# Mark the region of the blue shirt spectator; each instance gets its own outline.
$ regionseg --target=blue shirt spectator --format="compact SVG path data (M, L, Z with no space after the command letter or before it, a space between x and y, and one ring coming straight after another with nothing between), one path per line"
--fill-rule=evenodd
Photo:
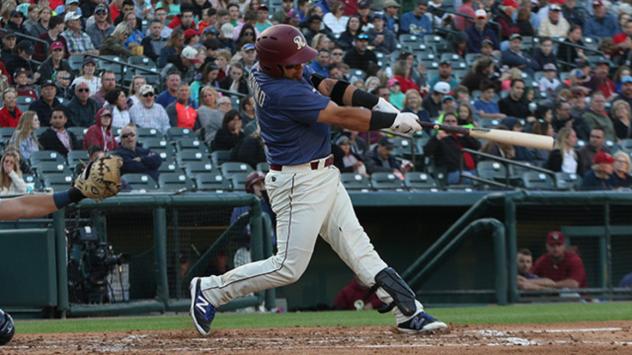
M329 76L330 53L327 49L320 49L318 55L315 60L312 61L309 65L313 72L325 78Z
M486 39L492 42L493 48L498 49L498 38L496 32L487 23L487 14L485 10L480 9L476 11L476 18L473 26L471 26L465 30L467 45L467 49L468 53L480 53L482 42Z
M432 21L430 17L426 15L427 5L427 0L419 0L417 7L413 11L403 14L400 21L400 33L419 35L432 34Z
M121 145L113 152L124 160L121 169L121 175L129 173L139 173L149 175L157 182L159 174L158 170L162 162L160 156L156 153L147 149L137 146L137 139L136 128L133 126L124 126L121 131Z
M539 70L538 64L529 54L522 52L520 48L522 37L518 34L514 34L510 36L509 49L502 52L501 57L501 65L506 65L511 68L515 67L528 74L533 75L535 71Z
M588 18L584 26L584 35L590 37L598 37L600 38L611 37L620 32L618 23L615 17L607 13L607 10L601 0L595 0L593 3L594 16L588 17Z

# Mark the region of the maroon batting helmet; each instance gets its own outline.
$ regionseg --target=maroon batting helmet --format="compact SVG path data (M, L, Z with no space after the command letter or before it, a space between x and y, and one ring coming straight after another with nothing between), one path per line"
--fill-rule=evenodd
M301 64L308 62L316 57L318 52L314 49L308 46L302 33L296 28L292 26L283 24L279 24L270 27L262 32L258 37L256 41L256 50L261 68L265 72L270 75L278 77L282 76L283 72L281 66Z

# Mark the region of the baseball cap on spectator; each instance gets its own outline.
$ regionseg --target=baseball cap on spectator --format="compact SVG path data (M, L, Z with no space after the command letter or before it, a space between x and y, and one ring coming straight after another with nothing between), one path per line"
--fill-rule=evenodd
M475 17L478 18L487 18L487 12L483 9L479 9L475 11Z
M73 20L77 20L81 18L81 16L77 11L73 11L71 12L67 12L64 17L64 22L72 21Z
M234 29L233 25L230 22L226 22L228 23L223 24L220 29L222 34L225 38L232 38L232 34Z
M551 231L547 233L546 241L547 245L563 245L565 241L565 237L563 233L559 231Z
M79 4L79 0L66 0L65 2L65 6L69 6L73 4L77 4L77 5Z
M153 86L146 84L145 84L140 87L139 92L140 95L143 96L149 93L154 93L154 89Z
M254 171L247 176L245 184L245 188L246 192L250 193L254 193L254 188L253 190L254 185L265 180L265 174L259 171Z
M549 5L549 10L552 11L561 11L561 9L560 5L553 3Z
M56 87L55 83L51 80L45 80L40 86L40 88L45 88L43 87L51 86Z
M517 8L516 9L520 6L516 0L503 0L502 2L502 6L507 7Z
M442 59L441 61L440 59L439 65L447 65L451 66L452 65L451 61L450 61L446 59Z
M229 97L225 96L222 96L217 99L217 103L218 105L220 104L227 103L231 103L231 99Z
M488 45L489 46L493 47L494 44L493 41L487 38L486 38L482 40L481 45L484 46Z
M601 56L596 59L595 62L597 65L604 64L608 65L609 67L611 64L611 63L609 59L605 57Z
M19 42L16 47L16 50L19 51L21 50L29 54L33 54L34 50L34 46L32 42L29 40L24 40L20 42Z
M593 157L593 164L611 164L615 162L614 158L610 154L603 151L603 150L599 150Z
M268 11L269 13L269 9L268 6L267 6L263 4L261 5L259 5L257 9L257 10Z
M186 29L188 30L184 31L185 40L189 40L193 37L197 35L199 35L199 33L197 30L193 29Z
M201 61L196 57L198 56L198 52L194 47L190 46L186 46L182 51L181 56L186 59L187 59L193 63L198 63Z
M447 95L442 98L442 103L446 102L447 101L455 101L455 98L454 97L450 95Z
M21 67L17 69L17 70L13 75L13 77L14 79L18 77L19 75L24 74L29 75L29 72L26 68L22 67Z
M511 35L509 39L510 41L517 40L515 39L521 40L522 38L520 34L516 33L515 33Z
M603 6L603 2L600 0L593 0L592 5L594 6L592 7Z
M377 143L380 145L390 150L392 150L393 149L395 145L394 144L389 138L385 137L384 137Z
M356 37L357 40L364 40L368 41L369 39L368 34L364 33L359 33Z
M358 2L358 8L361 9L366 9L370 7L371 3L371 1L369 0L362 0Z
M83 60L82 66L84 66L88 64L92 64L96 66L96 61L94 57L89 56L85 56Z
M107 7L103 4L100 4L95 8L94 13L96 14L102 12L108 13L109 11Z
M241 50L245 52L247 51L254 50L256 49L255 45L252 43L247 43L242 46Z
M400 8L401 6L397 1L393 0L385 0L383 6L385 8L393 7Z
M54 41L50 46L50 50L52 51L58 49L62 49L64 48L64 44L60 41Z
M336 145L350 144L350 138L348 136L342 135L336 141Z
M552 63L548 63L543 66L543 71L557 71L556 65Z
M98 118L99 118L105 115L109 115L112 116L112 111L107 107L103 107L97 111L95 117Z
M628 75L622 77L622 82L623 84L632 83L632 76Z
M450 87L449 83L442 81L440 81L436 83L433 88L433 91L439 93L446 95L450 93Z
M392 87L396 85L400 85L399 81L397 79L393 78L389 79L387 83L387 87Z
M25 17L23 13L22 12L17 10L13 10L10 15L10 17L16 17L18 16L23 18Z
M385 16L383 12L375 12L373 15L372 20L380 19L383 20L387 19L385 17Z
M614 44L617 45L625 42L628 37L627 34L623 33L616 33L612 38Z

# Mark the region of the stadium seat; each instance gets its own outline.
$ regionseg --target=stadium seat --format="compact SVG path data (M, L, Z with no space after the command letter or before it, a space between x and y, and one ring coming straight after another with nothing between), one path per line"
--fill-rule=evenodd
M36 164L32 164L32 166L35 170L40 178L44 178L46 176L50 174L57 174L72 175L72 173L64 161L60 162L48 161L41 161Z
M8 142L8 141L12 136L15 129L11 127L1 127L0 130L0 141L4 142Z
M197 187L197 190L205 191L226 192L231 190L231 184L229 180L221 175L218 171L216 174L212 174L204 173L196 175L195 179Z
M130 64L138 66L150 68L154 68L156 67L156 63L150 58L146 56L130 56L127 62Z
M174 127L170 127L167 132L167 136L168 140L172 141L177 140L183 137L193 137L194 135L192 130L186 128Z
M357 78L355 79L365 80L367 77L367 73L362 70L358 69L350 69L349 72L348 76L351 78Z
M70 67L74 72L79 73L81 69L83 64L84 56L82 55L71 55L68 59L68 63Z
M231 156L232 152L229 150L216 150L211 153L211 157L213 165L214 166L220 166L225 162L230 161Z
M369 192L371 191L371 183L368 177L360 174L352 173L341 173L341 180L344 186L348 191Z
M406 187L411 190L418 191L430 191L435 192L439 191L437 184L431 176L426 173L422 172L410 172L406 174L404 182Z
M86 131L87 133L87 128L81 127L70 127L66 129L68 130L68 131L73 133L78 141L82 142L84 138Z
M145 138L163 138L161 132L154 128L147 128L137 127L137 136L139 140Z
M173 148L166 139L159 137L146 137L142 138L139 138L139 142L144 148L152 150L162 150L160 151L166 150L170 148Z
M208 153L208 150L204 142L192 137L182 137L177 140L178 151L194 151L204 153Z
M269 171L270 170L269 165L267 162L261 162L256 165L256 171L259 171L267 174Z
M63 191L68 189L72 182L73 178L72 174L49 174L44 177L44 187L53 189L53 191Z
M557 172L555 175L556 188L562 190L574 190L580 187L582 181L581 177L576 174L572 174L561 172Z
M176 153L176 159L179 166L185 166L187 162L197 162L210 163L210 161L207 154L199 151L186 150L182 151Z
M401 34L399 38L399 42L405 45L409 43L421 43L425 40L423 40L423 36L420 36L412 34Z
M68 166L74 169L74 168L78 163L82 162L87 163L89 160L88 150L74 150L69 152L67 156Z
M17 96L17 107L23 112L28 111L29 107L33 101L34 101L32 97L28 96Z
M380 172L376 172L371 175L371 183L373 188L377 190L398 191L404 191L402 181L396 176L392 173Z
M230 179L232 184L232 190L235 191L245 191L245 186L249 173L234 173L230 175Z
M206 162L188 161L183 166L185 171L188 176L194 176L201 173L211 173L216 170L216 173L221 173L216 169L214 167L210 162Z
M134 191L139 191L143 192L148 191L153 191L157 190L157 186L155 180L148 175L144 174L126 174L121 177L128 183L130 188Z
M166 162L161 164L158 170L160 174L167 173L181 173L183 172L176 163L177 162L172 161L170 162Z
M490 180L496 181L503 182L509 177L507 167L503 164L499 162L490 160L484 160L479 162L478 161L476 168L478 176L485 179Z
M253 171L252 167L248 164L240 162L224 162L220 167L222 174L226 177L230 177L236 174L248 174Z
M160 191L169 192L175 192L184 189L190 191L194 191L194 185L192 180L187 178L187 176L183 173L164 173L159 175L159 187Z
M43 150L37 151L31 153L29 160L33 167L41 162L53 162L62 164L65 163L65 159L63 155L62 155L56 151L48 150Z
M23 175L23 179L27 185L32 184L34 192L35 191L39 191L43 188L42 183L40 179L33 175Z
M522 179L524 188L531 190L551 190L555 189L555 184L554 186L553 179L549 175L539 172L528 172L522 175Z
M619 146L624 150L628 152L632 152L632 139L624 139L619 141Z

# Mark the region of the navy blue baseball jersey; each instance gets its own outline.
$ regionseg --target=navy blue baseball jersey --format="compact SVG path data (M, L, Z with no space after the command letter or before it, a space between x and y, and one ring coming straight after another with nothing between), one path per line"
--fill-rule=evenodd
M325 108L330 101L329 97L323 96L314 88L309 79L312 73L306 65L302 81L272 77L260 70L256 64L250 76L250 83L256 104L256 117L261 130L261 136L266 146L266 156L269 164L294 165L305 163L328 156L331 151L329 125L317 123L319 112Z

